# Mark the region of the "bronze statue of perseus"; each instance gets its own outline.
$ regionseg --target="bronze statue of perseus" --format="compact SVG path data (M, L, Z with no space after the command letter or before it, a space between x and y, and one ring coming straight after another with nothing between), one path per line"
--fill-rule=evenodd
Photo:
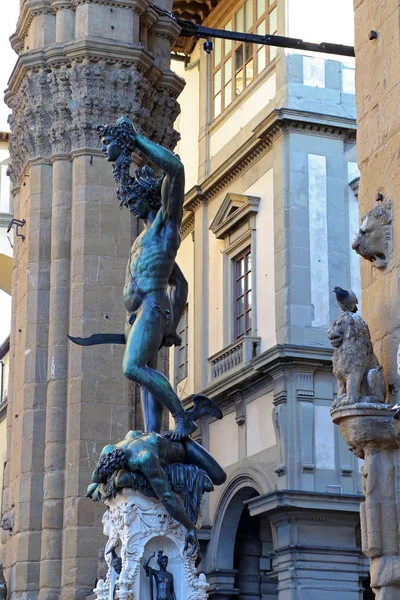
M179 158L169 150L154 143L137 132L132 122L123 116L116 124L107 126L99 125L98 130L102 144L102 149L108 161L113 163L113 174L118 186L117 194L120 200L120 207L127 206L131 213L143 222L144 228L132 245L128 262L123 296L127 313L125 335L97 334L88 339L70 338L76 342L85 345L111 342L126 343L123 365L124 376L141 385L143 410L147 431L160 432L163 410L165 406L175 419L175 429L167 434L174 440L181 440L193 433L196 427L191 411L185 411L176 393L168 380L157 368L158 351L163 346L179 345L181 341L177 333L177 327L187 301L188 287L184 276L175 261L181 241L185 178L183 165ZM157 178L149 165L137 170L134 178L130 173L131 157L133 150L138 150L165 174L162 178ZM221 418L222 414L212 401L203 396L195 396L194 401L201 404L202 413Z

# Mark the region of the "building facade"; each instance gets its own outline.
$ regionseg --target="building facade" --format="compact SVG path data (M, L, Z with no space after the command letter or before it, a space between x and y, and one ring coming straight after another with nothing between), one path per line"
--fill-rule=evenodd
M357 600L368 596L368 563L361 553L358 515L361 490L360 460L353 456L330 420L329 408L337 390L331 368L332 351L325 332L338 313L332 287L352 288L360 297L359 259L350 246L358 225L358 173L355 142L356 129L354 63L349 60L216 40L213 53L204 54L201 40L193 47L179 39L180 47L190 53L186 65L172 63L188 83L180 97L179 129L182 135L177 151L185 162L187 177L183 239L177 260L189 283L188 308L181 321L182 348L171 352L171 373L181 397L190 403L191 394L201 392L214 398L225 414L222 421L202 423L200 439L228 472L227 483L211 495L204 511L203 542L205 557L203 564L211 584L209 597L218 599ZM223 1L204 15L203 25L221 29L285 35L310 40L352 44L352 7L348 2L328 8L312 2L313 27L295 2ZM314 29L319 18L322 24L316 40ZM349 26L337 27L338 18ZM178 4L182 17L190 18Z
M184 344L170 355L171 374L182 399L189 405L191 394L202 391L215 399L225 413L222 422L202 422L198 436L227 470L228 480L204 505L201 536L211 598L253 600L362 600L369 567L360 550L358 508L361 490L360 466L330 422L329 407L336 391L326 330L338 313L331 290L335 284L359 290L359 264L349 247L358 222L355 140L354 65L337 59L216 41L213 54L205 55L199 43L178 38L179 29L169 15L160 16L143 0L24 0L13 44L19 55L6 98L13 111L11 126L12 184L16 218L26 219L26 239L14 241L13 304L7 425L7 456L2 509L12 527L2 533L2 551L11 600L80 600L90 595L97 568L97 550L104 542L100 524L102 509L83 496L101 447L139 425L136 396L121 374L122 349L99 347L88 352L69 347L65 336L123 329L124 311L120 297L129 245L137 233L137 224L118 211L111 171L105 168L93 127L127 113L153 140L173 148L180 132L178 152L185 164L187 184L182 246L177 260L189 283L188 307L178 328ZM221 28L313 38L310 13L322 23L318 33L327 41L351 43L352 15L348 0L340 0L328 10L313 0L304 13L296 0L189 3L161 3L181 16ZM187 62L170 61L171 43Z

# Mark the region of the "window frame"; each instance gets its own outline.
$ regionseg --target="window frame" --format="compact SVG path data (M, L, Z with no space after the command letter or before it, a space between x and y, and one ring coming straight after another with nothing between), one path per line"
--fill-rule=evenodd
M276 51L274 47L220 39L216 38L212 59L211 78L212 120L216 119L271 63L275 57ZM226 16L219 27L229 31L237 29L241 25L236 23L236 16L243 9L243 29L248 33L258 33L262 35L276 34L277 30L270 31L270 16L277 7L277 0L265 0L265 11L257 18L257 3L261 0L241 0ZM246 2L252 2L252 23L249 28L246 23ZM237 69L235 64L237 51L242 48L243 59L241 68ZM243 71L243 85L238 92L236 88L237 73ZM231 59L230 79L226 80L225 66ZM252 75L247 82L246 70L252 62ZM216 75L220 71L220 84L217 92L215 85ZM216 112L216 97L220 95L220 108ZM259 69L259 58L264 52L263 66ZM226 102L226 88L230 84L229 100ZM246 47L251 47L252 51L246 60ZM264 33L257 31L265 23ZM220 47L220 55L219 62L215 63L219 52L218 47ZM227 44L230 49L226 50Z
M252 250L251 245L248 245L246 249L232 259L232 265L233 273L232 277L233 285L232 295L234 306L234 316L233 337L235 342L247 336L252 336L252 326L253 306L252 302L249 309L247 297L248 293L253 294L252 285L252 279L253 275L252 268ZM244 259L244 267L243 274L239 278L237 275L237 265ZM243 294L239 295L237 293L237 284L240 279L244 279ZM238 334L238 321L242 315L244 319L243 333ZM239 316L237 309L237 302L243 296L243 311ZM251 316L250 327L247 327L247 315L249 312ZM248 257L250 257L250 269L247 269L248 261ZM250 279L250 288L246 287Z

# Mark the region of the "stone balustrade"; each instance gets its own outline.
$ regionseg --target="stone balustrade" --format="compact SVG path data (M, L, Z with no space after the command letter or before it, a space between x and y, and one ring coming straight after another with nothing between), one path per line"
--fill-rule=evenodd
M208 359L209 369L209 381L213 381L218 378L222 377L236 369L246 366L252 358L258 354L261 339L259 337L245 336L231 344L212 356Z

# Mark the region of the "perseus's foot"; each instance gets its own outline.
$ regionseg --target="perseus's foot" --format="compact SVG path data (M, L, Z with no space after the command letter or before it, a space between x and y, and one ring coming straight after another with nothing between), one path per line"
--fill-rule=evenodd
M166 433L165 436L173 440L178 441L183 439L187 437L197 429L196 425L185 413L183 416L175 418L175 429Z

